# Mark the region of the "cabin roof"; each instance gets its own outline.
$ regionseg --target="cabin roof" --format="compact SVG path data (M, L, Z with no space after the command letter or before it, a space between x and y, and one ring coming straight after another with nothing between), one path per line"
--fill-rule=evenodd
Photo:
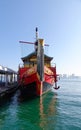
M0 74L7 74L5 73L10 74L17 74L17 72L7 67L4 67L0 65Z
M23 62L24 61L29 59L33 56L36 56L36 52L34 52L30 53L30 54L26 56L21 58ZM44 53L44 58L46 58L51 61L53 58L54 57L50 57L45 54Z

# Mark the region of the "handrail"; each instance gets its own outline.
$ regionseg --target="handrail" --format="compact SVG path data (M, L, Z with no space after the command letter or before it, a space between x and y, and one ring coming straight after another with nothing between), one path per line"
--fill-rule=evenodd
M25 66L23 65L25 64L21 63L19 64L19 68L21 68Z
M52 61L51 66L52 67L56 67L56 63L53 63Z

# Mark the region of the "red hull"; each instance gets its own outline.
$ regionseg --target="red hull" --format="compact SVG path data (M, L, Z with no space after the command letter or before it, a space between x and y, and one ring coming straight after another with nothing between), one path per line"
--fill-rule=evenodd
M56 76L57 78L56 71L56 67L54 67L50 68L50 69L45 66L44 69L44 80L42 81L40 81L40 78L38 73L37 72L36 67L29 68L23 67L25 68L19 68L19 85L22 91L25 89L26 92L37 95L37 96L41 96L41 95L49 90L50 90L51 86L53 86L53 85L57 80Z

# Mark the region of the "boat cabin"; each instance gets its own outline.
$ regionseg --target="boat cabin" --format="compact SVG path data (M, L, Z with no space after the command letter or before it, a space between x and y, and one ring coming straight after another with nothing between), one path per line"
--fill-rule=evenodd
M24 67L32 67L37 65L37 56L36 52L34 52L30 54L22 58L21 58L24 64ZM51 65L51 61L53 58L54 57L50 57L44 54L44 65L46 65L48 67L52 66Z

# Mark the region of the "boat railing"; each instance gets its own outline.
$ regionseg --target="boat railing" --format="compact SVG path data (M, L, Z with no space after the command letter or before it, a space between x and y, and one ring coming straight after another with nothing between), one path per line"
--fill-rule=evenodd
M24 68L24 64L22 63L20 63L19 66L19 68ZM56 67L56 63L51 63L51 67Z
M51 67L56 67L56 63L51 63Z
M19 68L23 68L24 66L24 64L20 63L19 66Z

